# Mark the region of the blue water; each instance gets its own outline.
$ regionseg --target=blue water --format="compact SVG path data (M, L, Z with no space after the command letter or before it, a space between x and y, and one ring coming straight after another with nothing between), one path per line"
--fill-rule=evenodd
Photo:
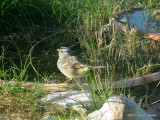
M125 24L130 27L132 27L138 29L142 31L154 33L158 33L159 35L160 31L160 18L156 17L156 15L150 14L152 13L148 11L144 11L136 10L136 11L128 13L126 13L122 15L119 17L119 21Z

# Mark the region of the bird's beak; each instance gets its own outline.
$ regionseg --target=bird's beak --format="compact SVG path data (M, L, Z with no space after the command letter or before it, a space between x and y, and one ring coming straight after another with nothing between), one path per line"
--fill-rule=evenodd
M60 52L60 49L57 49L58 52Z

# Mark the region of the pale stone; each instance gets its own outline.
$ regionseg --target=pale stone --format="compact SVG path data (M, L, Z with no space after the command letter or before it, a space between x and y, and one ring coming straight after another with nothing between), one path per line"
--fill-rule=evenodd
M148 109L146 111L150 116L156 120L160 120L160 102L159 102L149 105Z
M91 113L87 116L87 120L154 120L142 109L132 100L128 98L122 96L118 96L114 95L116 96L111 96L104 104L100 109Z
M150 108L160 112L160 102L158 102L156 103L152 104L148 107Z
M90 100L91 92L88 90L83 90L85 91L78 90L73 90L75 91L58 92L54 92L56 93L49 94L41 99L43 101L47 101L52 103L56 103L63 106L69 106L78 111L79 112L81 112L81 114L85 114L86 113L86 109L82 107L84 106L82 105L89 106L87 107L91 106L91 98Z
M59 119L55 116L47 115L42 118L39 120L55 120Z

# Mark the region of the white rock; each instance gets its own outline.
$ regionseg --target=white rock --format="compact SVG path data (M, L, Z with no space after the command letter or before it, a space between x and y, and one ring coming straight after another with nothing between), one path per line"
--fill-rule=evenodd
M153 109L160 112L160 102L159 102L152 104L148 107Z
M75 91L58 92L54 92L56 93L49 94L41 99L43 101L47 101L52 103L56 103L63 106L69 106L76 110L80 111L81 113L82 111L82 114L86 112L86 109L85 109L81 106L85 105L89 107L90 105L91 107L91 98L90 100L91 92L88 90L83 90L85 91L78 90L73 90Z
M149 105L148 109L146 111L150 116L156 120L160 120L160 102L159 102Z
M47 115L42 118L39 120L55 120L59 119L55 116Z
M114 95L116 96L111 96L104 104L100 109L91 113L87 116L87 120L154 120L142 109L132 100L128 98L126 98L122 96L118 96Z
M155 120L160 120L160 113L157 111L153 109L146 109L148 110L144 110Z

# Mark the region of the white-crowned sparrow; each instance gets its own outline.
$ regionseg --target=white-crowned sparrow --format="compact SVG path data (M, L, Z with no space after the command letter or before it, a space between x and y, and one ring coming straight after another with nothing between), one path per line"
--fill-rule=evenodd
M59 70L67 77L71 80L75 78L80 78L84 76L86 72L87 72L91 69L98 68L103 68L107 66L95 66L97 67L87 65L83 63L75 56L73 54L69 48L65 47L62 47L56 50L59 52L59 58L57 64Z

